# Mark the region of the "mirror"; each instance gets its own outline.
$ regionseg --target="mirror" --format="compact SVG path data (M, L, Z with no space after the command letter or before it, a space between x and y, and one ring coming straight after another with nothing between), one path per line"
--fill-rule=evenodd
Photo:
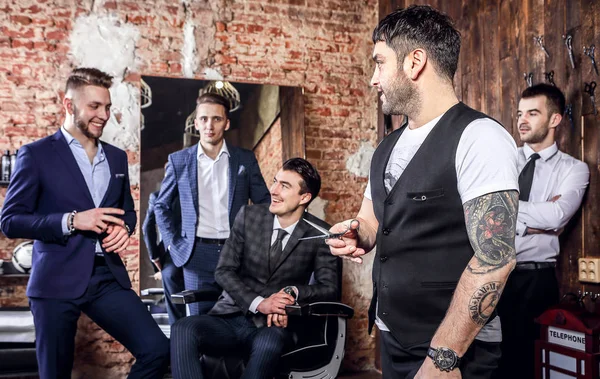
M139 225L143 224L146 214L149 195L153 192L159 190L164 174L164 167L169 154L198 143L199 139L193 124L196 100L200 91L227 91L228 97L239 98L239 106L229 114L231 126L225 134L225 139L228 144L253 151L257 157L265 182L269 184L285 159L296 156L304 157L304 106L301 88L257 84L187 79L142 76L141 87L142 111L141 124L140 183L140 206ZM139 268L140 288L161 287L161 283L153 279L154 269L149 257L142 235L140 235L140 255Z

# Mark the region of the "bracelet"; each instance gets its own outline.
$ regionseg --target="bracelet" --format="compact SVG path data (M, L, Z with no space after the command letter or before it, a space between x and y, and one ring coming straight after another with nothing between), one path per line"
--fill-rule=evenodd
M128 225L125 223L124 226L130 236L132 234L130 229Z
M68 231L69 235L75 232L76 230L74 226L74 218L77 213L77 211L75 210L73 210L68 217L67 221L68 227Z

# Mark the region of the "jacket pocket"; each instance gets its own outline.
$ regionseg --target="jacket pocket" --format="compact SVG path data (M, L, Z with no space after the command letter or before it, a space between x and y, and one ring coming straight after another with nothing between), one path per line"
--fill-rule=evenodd
M407 192L407 197L412 200L415 201L422 202L433 199L442 197L445 195L444 188L440 188L438 189L437 189L426 191L411 192Z

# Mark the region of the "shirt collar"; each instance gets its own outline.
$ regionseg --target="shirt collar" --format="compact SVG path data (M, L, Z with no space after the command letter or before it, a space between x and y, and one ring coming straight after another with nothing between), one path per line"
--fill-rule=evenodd
M540 156L544 161L548 161L551 158L558 152L558 148L556 142L550 146L538 152ZM523 149L523 151L525 155L526 160L529 160L530 156L536 152L527 144L524 144Z
M294 223L286 228L282 228L279 222L278 217L279 216L275 216L274 218L273 225L273 229L274 231L278 229L284 229L291 237L291 235L295 229L299 221L299 220Z
M71 135L66 129L63 125L60 129L63 135L66 140L68 145L74 144L76 146L83 148L83 147L80 142ZM97 140L98 146L98 150L96 156L101 160L105 159L104 158L104 153L102 145L100 141L101 140Z
M221 154L226 154L229 158L230 154L227 145L227 144L224 140L220 151L217 156L217 160L216 158L215 161L221 159L219 158L223 155ZM203 157L209 158L208 157L205 153L199 141L198 144L197 159L199 160Z

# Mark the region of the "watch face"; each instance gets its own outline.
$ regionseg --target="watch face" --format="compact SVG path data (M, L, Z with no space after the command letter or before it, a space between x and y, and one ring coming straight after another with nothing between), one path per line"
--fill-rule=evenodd
M449 371L455 368L458 360L457 354L453 350L446 348L440 347L442 348L437 349L437 353L434 359L434 361L437 365L439 369Z

